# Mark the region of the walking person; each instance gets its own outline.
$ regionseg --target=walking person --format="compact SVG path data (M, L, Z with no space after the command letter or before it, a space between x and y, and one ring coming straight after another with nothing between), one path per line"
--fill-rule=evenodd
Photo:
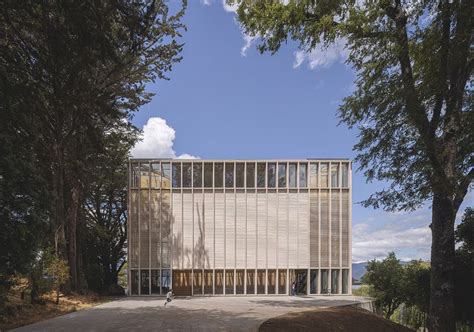
M164 304L165 308L167 304L167 303L172 301L172 300L174 297L173 291L174 290L170 289L167 294L166 296L166 300Z
M296 284L294 281L292 284L291 291L291 295L294 296L296 295Z

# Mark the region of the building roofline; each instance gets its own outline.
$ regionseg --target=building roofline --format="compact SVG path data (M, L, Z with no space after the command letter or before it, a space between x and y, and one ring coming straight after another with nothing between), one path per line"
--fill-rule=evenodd
M196 158L192 159L170 158L135 158L131 157L128 161L158 161L191 162L296 162L319 161L345 161L352 162L352 160L348 158L317 158L295 159L204 159Z

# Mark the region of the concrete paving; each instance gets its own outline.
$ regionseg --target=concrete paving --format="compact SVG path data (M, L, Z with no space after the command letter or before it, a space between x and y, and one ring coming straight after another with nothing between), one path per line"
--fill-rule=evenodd
M205 331L214 330L237 331L257 331L260 324L270 318L291 312L315 309L319 307L326 307L355 304L365 302L364 298L349 296L333 296L303 297L275 296L255 297L199 297L177 298L164 308L164 297L129 297L102 304L95 307L61 316L19 328L13 331L127 331L150 330L169 331L182 330Z

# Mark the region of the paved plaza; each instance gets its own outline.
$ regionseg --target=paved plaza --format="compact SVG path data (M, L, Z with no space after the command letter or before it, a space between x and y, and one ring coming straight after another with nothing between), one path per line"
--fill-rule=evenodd
M107 331L188 330L209 331L207 330L256 331L261 323L270 318L292 312L314 309L320 307L326 307L355 304L366 301L364 299L352 296L335 296L301 297L277 296L253 297L199 297L177 298L166 307L163 306L165 298L157 297L129 297L102 304L92 308L72 313L16 329L15 331Z

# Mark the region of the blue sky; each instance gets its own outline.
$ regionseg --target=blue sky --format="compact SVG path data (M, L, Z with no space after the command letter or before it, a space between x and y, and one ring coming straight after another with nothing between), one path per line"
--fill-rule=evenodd
M345 51L341 45L337 45L326 51L316 50L309 53L298 51L294 43L288 43L275 55L266 54L262 55L256 50L254 41L244 35L235 20L235 14L223 5L222 0L190 0L184 20L188 30L184 34L182 40L185 44L181 62L175 65L168 81L160 81L148 86L148 90L156 94L151 103L144 106L136 115L133 121L140 129L146 124L143 142L136 148L135 155L151 157L175 157L186 154L206 159L232 158L243 159L330 157L355 157L352 147L357 141L357 131L338 124L336 112L343 97L349 95L353 87L354 71L344 63ZM410 213L389 213L353 204L353 260L358 261L383 257L393 249L401 259L429 258L431 235L429 229L430 211L426 208ZM353 202L357 202L383 187L384 183L366 184L362 172L356 172L354 165L353 182ZM473 203L472 194L465 198Z

